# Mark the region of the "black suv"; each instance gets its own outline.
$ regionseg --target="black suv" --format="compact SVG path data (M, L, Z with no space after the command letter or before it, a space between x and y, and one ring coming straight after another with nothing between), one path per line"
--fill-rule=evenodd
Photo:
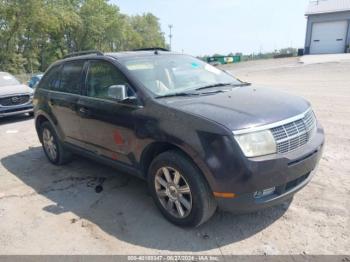
M98 52L75 54L53 64L47 71L35 91L34 100L36 130L48 158L53 164L60 165L70 160L72 153L78 153L118 168L123 171L147 180L152 197L160 210L167 219L180 226L197 226L206 221L212 216L217 207L234 212L250 212L286 201L309 182L321 156L324 142L324 133L317 121L309 103L301 98L268 89L255 87L236 79L230 74L190 56L159 50L137 51L105 54Z

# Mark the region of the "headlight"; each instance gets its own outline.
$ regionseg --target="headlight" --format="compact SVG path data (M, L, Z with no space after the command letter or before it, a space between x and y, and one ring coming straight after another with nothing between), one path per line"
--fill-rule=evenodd
M245 134L239 135L234 136L241 148L246 157L254 157L266 155L276 153L277 151L275 140L272 134L269 130L266 130L262 131Z

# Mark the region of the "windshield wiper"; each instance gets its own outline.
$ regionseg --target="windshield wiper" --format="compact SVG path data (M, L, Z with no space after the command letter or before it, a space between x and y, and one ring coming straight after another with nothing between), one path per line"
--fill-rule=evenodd
M219 87L228 86L232 85L232 83L216 83L218 84L213 84L197 88L194 90L201 90L215 87Z
M243 86L249 86L252 84L248 82L242 82L238 84L233 84L232 86L236 87Z
M156 96L155 98L165 98L169 97L184 96L196 96L200 95L195 93L181 92L177 92L179 93L174 93L163 95Z
M196 90L200 90L216 87L231 86L235 87L242 86L247 86L252 84L245 82L243 82L238 84L230 83L219 83L205 86L194 89Z
M199 95L207 95L214 94L223 93L228 91L230 90L217 90L213 91L203 92L199 93Z
M218 90L216 91L200 93L182 92L174 93L163 95L156 96L155 98L163 98L181 96L196 96L214 94L219 93L227 91L228 90ZM197 91L210 88L217 87L231 86L233 87L244 86L248 86L252 84L245 82L243 82L238 84L230 83L221 83L204 86L196 89L194 90Z

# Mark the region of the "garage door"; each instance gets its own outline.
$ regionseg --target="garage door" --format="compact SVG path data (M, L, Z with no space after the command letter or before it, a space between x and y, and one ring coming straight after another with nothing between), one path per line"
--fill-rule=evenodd
M329 22L315 23L313 24L312 33L310 52L312 54L340 53L344 53L347 33L348 23L347 21L339 21L335 22Z

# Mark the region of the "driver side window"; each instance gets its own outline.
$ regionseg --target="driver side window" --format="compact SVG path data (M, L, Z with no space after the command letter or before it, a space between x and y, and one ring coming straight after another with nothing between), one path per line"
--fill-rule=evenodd
M111 87L121 85L127 86L127 96L133 96L135 95L133 91L128 83L126 78L124 76L115 66L108 62L95 60L97 61L90 61L90 65L89 70L87 76L87 96L104 99L110 99L115 100L115 97L111 95L114 92L111 92Z

